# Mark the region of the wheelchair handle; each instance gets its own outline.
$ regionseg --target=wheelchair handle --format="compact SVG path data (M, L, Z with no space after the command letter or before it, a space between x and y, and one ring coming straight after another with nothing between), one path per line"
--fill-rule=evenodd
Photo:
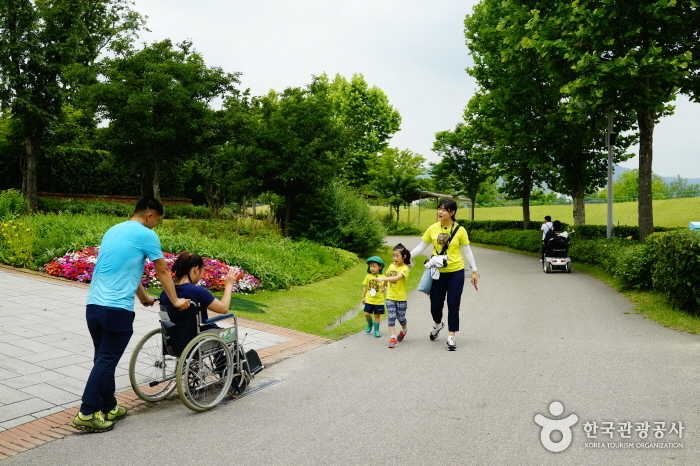
M203 321L202 324L207 324L234 317L236 317L232 314L224 314L226 315L222 315L210 318Z

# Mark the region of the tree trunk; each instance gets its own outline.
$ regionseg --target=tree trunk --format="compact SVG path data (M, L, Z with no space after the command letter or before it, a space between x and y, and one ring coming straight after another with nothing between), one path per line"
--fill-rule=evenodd
M585 189L582 182L581 178L577 177L572 195L573 201L573 211L574 225L585 225Z
M27 136L24 141L25 149L23 167L22 192L26 199L28 209L33 212L37 210L38 206L38 187L37 164L37 160L39 148L39 141L37 137Z
M639 178L638 219L640 240L644 241L653 231L652 186L652 166L653 146L654 116L653 112L647 109L637 110L638 123L640 136L639 159Z
M400 205L399 205L397 206L396 207L396 223L398 226L400 214Z
M523 182L522 199L523 221L523 229L528 229L530 221L530 196L531 194L533 181L532 180L532 174L531 169L525 168L523 172Z
M288 197L288 198L285 199L285 214L284 223L282 226L283 233L288 236L289 230L289 226L291 218L292 210L292 199Z
M160 168L157 162L154 162L153 173L153 197L156 199L160 199Z
M471 202L470 211L470 218L472 222L475 220L475 206L476 202L477 192L472 192L469 197Z
M154 187L154 178L153 167L151 164L147 164L143 169L141 176L141 197L155 197L153 189Z

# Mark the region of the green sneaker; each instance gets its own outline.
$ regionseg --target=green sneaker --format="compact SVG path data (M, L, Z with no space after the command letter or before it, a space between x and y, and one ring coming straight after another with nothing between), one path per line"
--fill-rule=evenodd
M105 418L109 421L116 421L126 416L127 412L127 408L124 407L119 405L116 405L114 409L111 410L105 414Z
M113 428L114 424L112 421L105 420L102 412L98 411L88 416L78 412L71 423L73 427L79 430L88 432L97 433L109 431Z

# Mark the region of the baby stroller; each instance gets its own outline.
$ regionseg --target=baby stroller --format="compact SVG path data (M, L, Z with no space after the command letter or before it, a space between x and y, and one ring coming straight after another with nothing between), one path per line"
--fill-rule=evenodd
M547 234L544 241L544 258L542 264L544 273L550 273L554 271L561 271L571 273L572 269L571 259L568 255L569 246L568 233L562 230L561 223L555 220L554 227Z

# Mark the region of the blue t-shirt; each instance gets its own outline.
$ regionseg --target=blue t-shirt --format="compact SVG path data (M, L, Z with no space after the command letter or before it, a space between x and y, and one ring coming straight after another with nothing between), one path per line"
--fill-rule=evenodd
M146 256L152 261L163 258L160 241L156 233L139 222L131 220L112 226L103 237L94 271L86 304L93 304L124 309L133 311L135 294L143 274Z

